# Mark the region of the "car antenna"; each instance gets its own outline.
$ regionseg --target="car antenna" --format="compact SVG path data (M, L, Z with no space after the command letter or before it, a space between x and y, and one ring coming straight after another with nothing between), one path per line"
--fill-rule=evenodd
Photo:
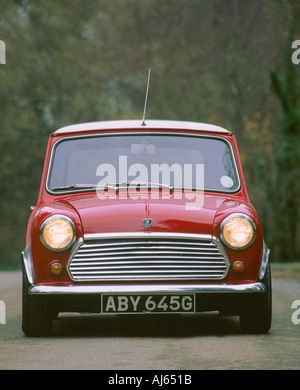
M142 126L146 126L145 119L146 111L148 96L150 80L150 76L151 70L149 67L148 74L147 86L145 99L144 110L143 117Z

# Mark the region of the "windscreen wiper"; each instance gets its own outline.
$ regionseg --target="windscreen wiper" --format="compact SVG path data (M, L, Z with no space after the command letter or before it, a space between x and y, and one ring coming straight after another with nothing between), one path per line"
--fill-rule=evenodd
M129 181L127 182L123 182L119 184L115 184L120 188L121 187L128 186L132 186L142 188L140 187L145 187L150 188L157 187L163 189L167 189L172 193L174 190L175 189L171 186L167 184L156 183L152 182L143 182Z
M118 189L116 186L108 184L104 185L90 184L71 184L71 185L56 187L52 188L53 191L59 191L77 189L102 189L103 187L104 191L106 188L107 190L112 189L115 191L118 191Z

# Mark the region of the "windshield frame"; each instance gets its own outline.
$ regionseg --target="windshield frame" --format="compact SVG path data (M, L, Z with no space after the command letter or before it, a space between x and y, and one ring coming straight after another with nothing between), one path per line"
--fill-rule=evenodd
M168 136L200 138L216 139L226 143L229 149L237 181L237 186L232 190L225 190L204 188L183 188L173 187L173 190L179 190L211 192L216 193L235 194L241 190L241 179L234 149L232 143L226 138L219 135L199 134L183 132L163 131L129 131L123 132L110 132L76 135L64 136L53 143L51 150L48 165L45 186L47 193L57 196L58 195L66 195L76 193L93 192L97 192L97 185L93 188L73 188L61 190L54 190L49 187L50 178L52 171L56 147L61 143L70 140L92 138L122 136L143 135L145 136L150 135L154 135L158 136L163 135ZM117 183L113 183L114 186ZM121 185L119 188L123 188Z

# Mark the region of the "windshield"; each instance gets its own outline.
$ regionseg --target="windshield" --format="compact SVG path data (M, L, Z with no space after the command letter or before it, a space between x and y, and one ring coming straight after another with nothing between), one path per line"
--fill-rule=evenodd
M95 189L96 186L114 186L118 188L129 185L152 186L189 189L197 189L222 192L236 192L239 188L239 178L231 145L228 141L220 137L214 137L166 134L143 134L104 135L75 137L66 138L59 141L54 145L47 180L47 188L51 193L70 192L80 192Z

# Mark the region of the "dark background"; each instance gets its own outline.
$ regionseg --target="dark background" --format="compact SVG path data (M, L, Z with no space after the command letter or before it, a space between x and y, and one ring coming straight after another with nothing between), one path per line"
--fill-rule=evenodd
M262 220L266 242L271 249L272 261L289 262L300 261L300 66L292 63L292 42L300 39L300 0L58 0L0 0L0 39L6 43L6 64L0 66L0 268L14 268L20 265L20 252L24 249L26 228L31 206L36 203L47 142L50 133L60 127L79 122L120 119L142 119L148 67L152 69L147 118L196 121L216 124L233 131L237 138L250 197Z

